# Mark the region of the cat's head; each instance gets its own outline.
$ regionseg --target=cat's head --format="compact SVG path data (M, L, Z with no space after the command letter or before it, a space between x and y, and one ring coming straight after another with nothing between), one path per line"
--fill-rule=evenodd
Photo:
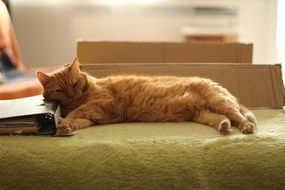
M57 72L50 75L48 75L40 71L37 72L37 77L40 82L44 88L43 93L44 98L48 100L56 100L62 103L69 103L74 101L79 100L87 93L88 87L88 80L86 74L85 74L80 71L79 62L77 58L76 58L71 65L66 66L65 68Z

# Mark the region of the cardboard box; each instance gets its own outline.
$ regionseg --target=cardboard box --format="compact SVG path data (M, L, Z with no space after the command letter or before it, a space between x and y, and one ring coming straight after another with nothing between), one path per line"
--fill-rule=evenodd
M83 42L78 42L77 51L78 58L82 64L95 63L236 63L251 64L252 60L253 44L227 43L184 43L164 42L166 43L158 42L93 42L81 41Z
M226 88L239 99L241 103L251 108L262 107L280 108L285 105L285 96L284 85L281 76L281 65L255 65L239 64L241 65L233 64L186 64L164 63L160 64L122 63L117 64L81 64L81 70L99 78L111 75L126 74L153 75L164 75L187 76L197 76L209 78L219 83Z
M249 107L268 107L279 108L285 105L285 100L284 85L282 80L281 65L251 65L253 44L225 43L180 43L118 42L78 42L78 57L81 63L82 70L96 77L104 77L110 75L127 74L160 75L191 76L198 76L212 79L228 89L233 94L244 104Z

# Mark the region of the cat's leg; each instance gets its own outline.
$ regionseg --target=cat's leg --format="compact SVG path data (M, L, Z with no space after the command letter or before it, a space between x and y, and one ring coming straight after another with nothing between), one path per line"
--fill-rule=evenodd
M222 114L228 117L234 126L236 126L240 129L242 133L249 134L253 133L256 127L255 123L254 123L248 119L241 113L241 109L239 104L238 103L231 100L224 96L220 96L218 97L212 97L210 105L211 110L220 114Z
M107 110L112 110L114 109L113 102L108 100L103 101L92 101L77 108L71 112L64 118L62 120L59 124L58 127L58 132L61 134L66 134L76 130L78 130L89 127L94 124L97 123L108 123L109 119L110 118Z
M227 115L233 122L233 124L239 128L242 133L247 134L252 134L256 128L256 120L252 117L248 117L240 112L240 110L239 110L230 108L228 109L233 111L229 111Z
M212 111L206 110L200 110L195 113L191 120L195 121L199 123L206 124L218 130L222 134L226 134L230 133L231 129L231 125L230 121L226 116L211 112Z
M222 113L223 113L232 121L233 125L238 127L242 133L247 134L252 134L254 131L256 127L256 125L252 122L247 119L240 111L238 108L235 108L231 106L227 106L222 109Z
M62 118L59 123L58 128L57 127L58 134L69 134L73 132L74 131L89 127L90 125L91 127L92 123L91 121L87 119L77 118Z
M57 130L58 132L58 134L68 134L73 132L74 131L89 127L90 126L93 124L85 110L86 110L86 105L83 105L69 113L65 118L61 118L59 122Z
M255 125L257 124L257 120L255 116L252 111L251 111L247 108L244 106L240 104L240 111L247 120L255 124Z

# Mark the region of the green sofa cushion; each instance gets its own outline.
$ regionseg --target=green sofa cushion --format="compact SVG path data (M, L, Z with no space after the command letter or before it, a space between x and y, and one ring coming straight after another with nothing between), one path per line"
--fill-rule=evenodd
M77 135L70 137L18 136L0 136L0 190L25 189L45 190L52 189L86 190L91 189L155 189L276 189L285 188L285 114L283 110L267 110L254 110L258 120L258 129L254 135L243 135L235 127L231 135L224 136L219 134L216 130L207 126L190 122L172 123L127 123L95 126L81 131Z

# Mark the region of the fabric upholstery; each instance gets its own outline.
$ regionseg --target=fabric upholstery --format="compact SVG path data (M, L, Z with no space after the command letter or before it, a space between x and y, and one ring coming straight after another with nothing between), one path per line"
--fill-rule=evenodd
M254 190L267 189L283 189L285 185L285 114L283 110L254 110L258 120L258 131L252 135L241 134L235 127L231 135L225 136L221 135L214 129L204 125L189 122L173 123L127 123L95 126L81 131L77 135L70 137L16 136L0 136L0 184L1 190L19 189L35 189L39 190L56 189L82 190L93 189L138 189L142 190L152 189L156 190L161 189L248 189Z

